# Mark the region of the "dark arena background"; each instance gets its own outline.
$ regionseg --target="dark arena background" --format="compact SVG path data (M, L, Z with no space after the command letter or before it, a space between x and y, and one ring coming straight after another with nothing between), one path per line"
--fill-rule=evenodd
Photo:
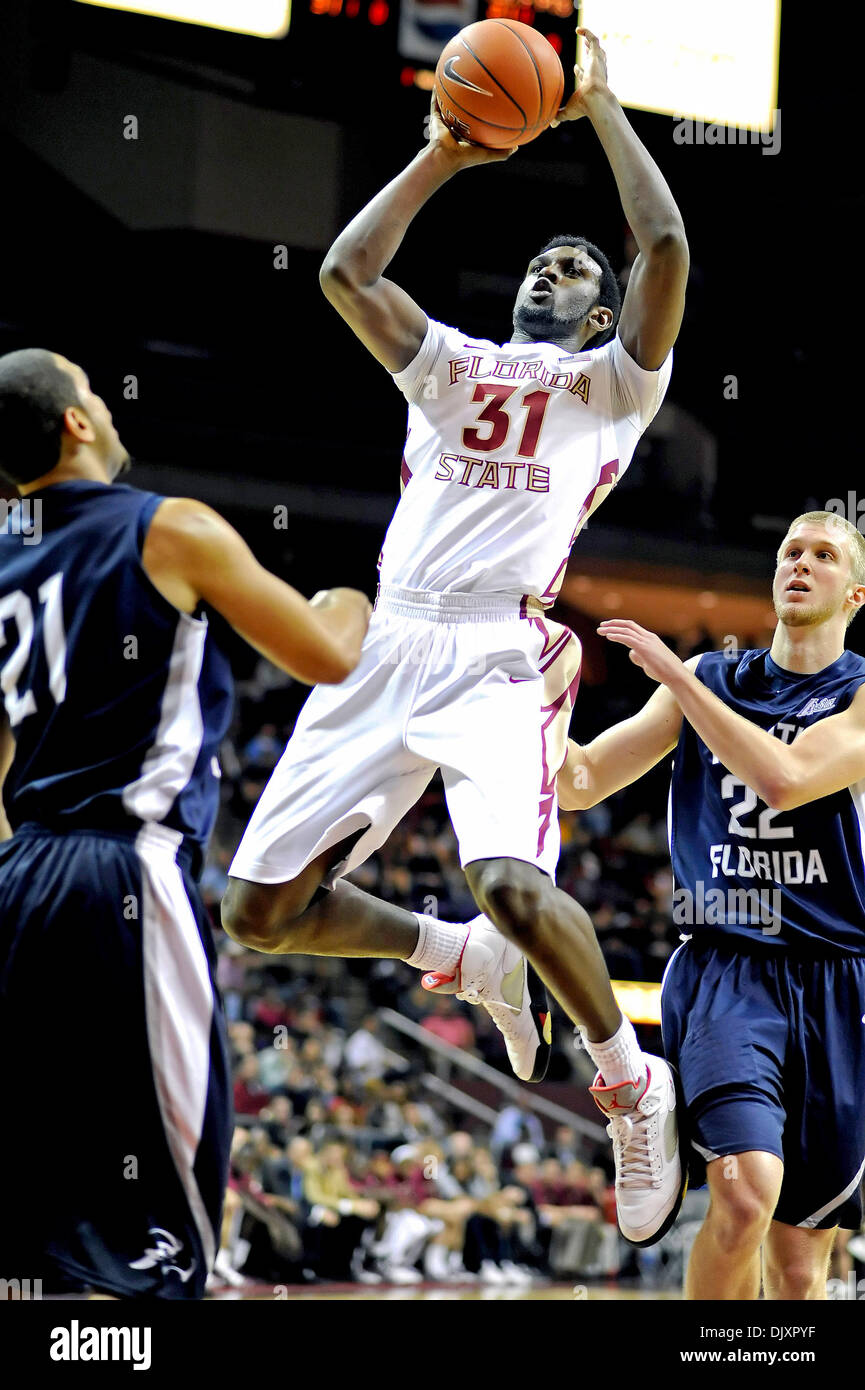
M454 1L294 0L287 34L272 40L67 0L6 0L0 9L0 146L3 174L0 352L40 344L84 365L133 457L136 486L209 502L237 527L261 561L305 594L344 584L375 594L377 555L398 494L405 400L320 294L318 268L337 231L422 147L434 58L413 55L410 27L440 47L462 24L499 15L536 25L559 48L570 93L577 17L571 2ZM222 1243L209 1301L561 1300L651 1302L664 1322L681 1299L686 1254L707 1206L706 1189L689 1192L679 1222L657 1247L635 1251L616 1232L610 1145L587 1089L594 1070L559 1010L548 1079L532 1088L513 1080L499 1035L482 1009L425 994L417 973L398 962L261 955L234 945L218 924L231 856L307 693L213 620L236 670L237 711L222 753L222 805L204 876L233 1051L237 1126ZM713 142L672 114L625 108L672 188L687 229L692 269L669 393L619 487L577 540L555 615L581 637L585 662L571 730L581 742L642 706L653 685L594 629L603 617L629 617L661 633L682 657L721 646L767 646L775 622L769 593L776 549L792 516L814 507L865 515L859 442L862 182L852 91L838 72L850 40L783 6L775 135ZM388 272L433 316L475 335L506 341L515 291L530 256L553 235L576 230L605 249L624 286L635 252L607 163L588 119L546 132L507 163L459 173L418 215ZM658 985L677 940L665 823L668 765L587 813L563 813L559 884L589 910L620 997L647 1051L660 1050ZM462 922L474 915L437 777L413 812L354 880L397 904ZM863 1268L845 1248L846 1232L833 1255L831 1299L861 1298ZM865 622L850 628L849 647L865 655ZM444 1221L448 1245L431 1242Z

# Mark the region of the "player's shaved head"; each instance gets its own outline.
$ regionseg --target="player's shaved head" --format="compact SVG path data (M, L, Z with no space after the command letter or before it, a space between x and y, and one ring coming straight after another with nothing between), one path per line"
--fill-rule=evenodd
M25 484L43 476L54 468L60 460L64 413L69 406L82 406L79 386L66 361L47 349L29 348L11 352L0 357L0 472L16 484Z

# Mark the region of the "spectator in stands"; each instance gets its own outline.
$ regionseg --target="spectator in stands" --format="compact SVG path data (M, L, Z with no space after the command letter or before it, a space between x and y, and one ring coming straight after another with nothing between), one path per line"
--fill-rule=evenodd
M418 1100L408 1100L403 1107L403 1131L409 1141L424 1140L428 1138L441 1139L446 1132L446 1127L441 1118L427 1102Z
M393 1069L395 1059L393 1053L385 1046L380 1037L380 1025L376 1014L368 1014L360 1027L346 1041L343 1059L346 1066L366 1080L383 1078L387 1072Z
M548 1147L547 1156L557 1158L562 1167L566 1168L578 1159L579 1149L579 1142L574 1131L566 1125L559 1125L556 1129L552 1144Z
M242 1058L235 1077L233 1092L235 1114L240 1117L249 1117L256 1116L269 1104L270 1094L260 1083L258 1057L255 1052Z
M249 1027L241 1018L247 994L249 990L248 973L256 968L254 954L228 937L223 937L219 942L216 977L218 986L222 994L231 1038L233 1029L240 1023L245 1027ZM215 899L210 908L214 910L219 900Z
M329 1141L323 1145L319 1153L306 1161L303 1172L304 1197L310 1208L309 1225L318 1231L318 1247L315 1259L315 1271L320 1277L348 1281L352 1276L352 1259L366 1230L374 1226L380 1212L380 1204L371 1198L358 1195L352 1185L346 1162L343 1143Z
M534 1219L524 1189L516 1185L503 1186L494 1160L489 1150L479 1147L469 1155L458 1160L454 1166L454 1174L477 1203L475 1213L467 1224L464 1260L468 1271L477 1270L482 1281L526 1286L533 1282L533 1274L521 1261L529 1253L534 1240Z
M297 1063L297 1049L293 1038L287 1033L277 1033L269 1046L264 1048L257 1054L259 1066L259 1081L270 1094L280 1093L284 1094L291 1090L292 1080L296 1075Z
M267 986L254 1002L251 1011L252 1020L260 1032L273 1036L279 1028L286 1033L290 1019L290 1013L278 989L273 986Z
M233 1055L236 1061L255 1052L255 1035L253 1025L245 1020L239 1020L228 1025L228 1035Z
M543 1129L536 1115L516 1105L508 1105L501 1110L490 1137L490 1149L495 1157L510 1166L518 1162L537 1162L539 1151L544 1142ZM535 1159L526 1156L533 1154Z
M243 750L243 757L246 763L258 771L270 772L281 756L285 746L278 737L275 724L265 722Z
M434 996L433 1003L433 1011L422 1020L422 1026L429 1032L455 1047L468 1051L473 1051L475 1042L475 1031L470 1018L464 1013L458 1010L457 1003L452 995Z
M248 1243L248 1252L242 1266L244 1272L251 1277L269 1281L298 1282L303 1266L303 1246L293 1218L299 1213L295 1204L289 1197L267 1193L261 1180L262 1155L270 1150L267 1138L252 1134L233 1152L228 1188L234 1195L234 1206L243 1214L239 1237Z
M260 1111L258 1117L259 1121L266 1130L271 1143L279 1148L285 1150L296 1128L291 1100L286 1095L280 1094L272 1096L267 1106Z

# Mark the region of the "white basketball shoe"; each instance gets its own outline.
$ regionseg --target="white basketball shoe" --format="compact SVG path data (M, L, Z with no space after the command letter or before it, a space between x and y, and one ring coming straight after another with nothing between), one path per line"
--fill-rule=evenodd
M485 916L481 915L469 922L467 938L453 975L437 971L424 973L422 986L432 993L455 993L458 998L485 1008L502 1034L513 1071L523 1081L536 1082L542 1080L547 1070L551 1048L551 1016L545 988L518 948L505 939Z
M598 1073L590 1090L599 1107L609 1120L607 1131L612 1140L616 1173L615 1186L619 1228L623 1236L634 1245L644 1247L657 1242L669 1229L677 1217L687 1186L687 1164L681 1154L676 1114L677 1102L674 1073L665 1060L648 1055L646 1080L636 1084L628 1081L607 1087Z

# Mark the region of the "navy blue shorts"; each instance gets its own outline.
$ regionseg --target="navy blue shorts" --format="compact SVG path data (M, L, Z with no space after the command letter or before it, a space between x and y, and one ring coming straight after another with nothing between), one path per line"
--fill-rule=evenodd
M0 1185L4 1209L0 1232L0 1278L42 1279L44 1291L82 1285L127 1297L200 1299L218 1245L231 1135L230 1077L222 1008L213 980L214 955L210 927L189 867L168 831L148 826L136 838L79 832L59 835L22 831L0 846L0 1085L4 1134L0 1152Z
M860 1187L865 1167L865 959L848 955L807 960L786 952L758 953L690 940L675 953L666 972L662 994L662 1023L666 1057L679 1070L693 1145L703 1160L755 1150L773 1153L784 1162L784 1178L774 1219L795 1226L824 1229L837 1225L857 1230L861 1221Z

